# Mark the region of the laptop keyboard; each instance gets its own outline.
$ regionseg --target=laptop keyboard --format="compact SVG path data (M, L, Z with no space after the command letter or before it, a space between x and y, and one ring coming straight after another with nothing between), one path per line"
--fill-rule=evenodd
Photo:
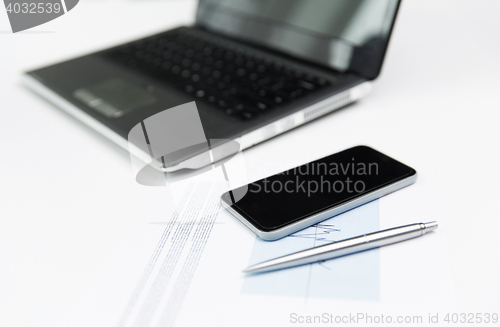
M131 68L137 69L174 86L183 92L191 94L197 99L211 103L227 114L245 120L251 119L270 111L278 106L287 104L314 92L330 84L327 80L304 72L279 61L246 51L232 44L224 43L191 30L173 30L109 50L105 55Z

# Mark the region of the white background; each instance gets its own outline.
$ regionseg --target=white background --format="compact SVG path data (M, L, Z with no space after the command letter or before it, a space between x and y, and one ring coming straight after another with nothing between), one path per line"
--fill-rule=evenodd
M180 25L192 23L196 6L194 1L109 1L82 1L69 13L53 21L25 32L11 34L6 12L0 9L0 159L0 326L50 326L66 322L96 279L131 225L149 190L134 182L127 152L24 88L19 81L22 72ZM442 214L445 221L457 301L462 312L500 312L500 237L499 178L500 40L500 1L425 1L407 0L402 4L381 76L375 81L373 92L362 101L245 151L245 158L249 163L285 162L287 166L296 165L359 144L369 145L414 167L434 171L437 178ZM419 276L407 276L417 283Z

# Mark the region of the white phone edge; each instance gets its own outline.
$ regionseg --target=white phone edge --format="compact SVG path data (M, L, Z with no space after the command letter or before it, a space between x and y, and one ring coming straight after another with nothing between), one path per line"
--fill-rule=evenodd
M280 239L298 231L309 227L315 224L330 218L377 199L414 183L417 179L418 172L415 172L415 174L406 178L371 192L342 204L313 215L281 228L268 232L260 230L253 225L237 212L233 209L221 198L221 205L242 223L260 238L266 241L272 241Z

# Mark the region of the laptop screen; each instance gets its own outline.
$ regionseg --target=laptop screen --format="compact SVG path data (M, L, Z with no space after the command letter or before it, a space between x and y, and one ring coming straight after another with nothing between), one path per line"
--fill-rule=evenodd
M347 71L356 72L369 79L375 78L379 72L400 0L200 0L197 16L197 24L213 31L278 50L291 56L343 72Z

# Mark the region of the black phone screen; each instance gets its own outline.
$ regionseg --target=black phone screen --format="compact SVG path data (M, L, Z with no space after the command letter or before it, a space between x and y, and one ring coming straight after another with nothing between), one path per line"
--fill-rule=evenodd
M223 194L222 199L226 204L246 219L259 230L269 232L278 229L302 219L359 197L393 183L416 174L415 170L369 147L363 146L357 146L260 180Z

